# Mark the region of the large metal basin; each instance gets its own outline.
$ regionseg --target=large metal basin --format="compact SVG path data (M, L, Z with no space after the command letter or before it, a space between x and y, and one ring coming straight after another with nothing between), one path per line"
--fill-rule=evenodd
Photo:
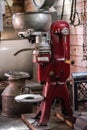
M43 31L48 31L50 27L51 23L51 17L50 13L46 12L28 12L24 13L15 13L12 18L13 27L18 31L20 31L28 29L34 29L36 31L41 31L45 32Z

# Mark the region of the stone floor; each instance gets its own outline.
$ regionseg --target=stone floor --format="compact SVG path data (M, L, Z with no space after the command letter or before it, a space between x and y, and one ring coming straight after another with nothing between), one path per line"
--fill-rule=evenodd
M30 130L30 129L24 122L21 118L9 118L2 115L0 115L0 130ZM54 116L55 114L55 110L52 110L51 113L50 119L48 123L48 127L49 126L51 130L74 130L69 126L63 121ZM45 130L42 126L42 129L40 130ZM35 107L34 105L34 112L36 108Z

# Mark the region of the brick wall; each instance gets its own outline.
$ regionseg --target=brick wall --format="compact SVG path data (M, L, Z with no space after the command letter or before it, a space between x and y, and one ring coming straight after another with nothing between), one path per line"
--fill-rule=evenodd
M5 14L3 16L4 27L12 26L12 15L15 13L20 12L24 12L24 0L13 0L13 2L12 6L9 6L5 1Z

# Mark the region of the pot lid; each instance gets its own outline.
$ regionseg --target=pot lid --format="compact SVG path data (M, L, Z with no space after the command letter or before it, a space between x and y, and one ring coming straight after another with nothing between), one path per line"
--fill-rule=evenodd
M4 75L8 77L10 79L8 80L18 79L22 79L29 78L30 77L29 73L17 71L10 71L4 74Z
M15 97L15 100L18 102L28 102L32 103L39 102L45 99L44 98L44 97L39 94L21 94L23 95L19 95Z

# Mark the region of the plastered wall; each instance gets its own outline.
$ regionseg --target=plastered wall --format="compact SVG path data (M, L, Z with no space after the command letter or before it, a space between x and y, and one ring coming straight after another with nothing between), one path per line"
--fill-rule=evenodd
M83 72L87 71L87 1L85 0L75 0L77 1L76 6L76 11L78 12L78 16L76 14L75 23L76 24L78 24L78 18L79 16L80 22L81 23L77 26L72 25L70 19L71 14L71 10L72 0L65 0L64 9L63 15L62 19L67 21L70 25L70 32L71 36L70 37L70 54L71 62L72 60L74 64L72 65L71 63L71 73L74 72ZM62 18L61 17L62 10L63 6L63 0L56 0L55 4L54 5L55 10L57 11L58 19Z

